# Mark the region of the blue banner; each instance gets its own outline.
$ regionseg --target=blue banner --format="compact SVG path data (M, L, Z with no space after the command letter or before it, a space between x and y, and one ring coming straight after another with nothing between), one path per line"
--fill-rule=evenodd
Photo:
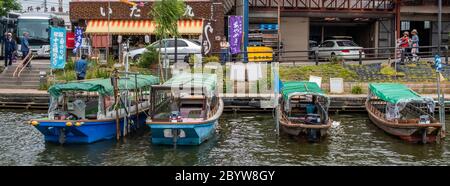
M82 42L82 28L80 27L76 27L75 30L75 39L74 37L75 43L75 48L73 49L73 53L76 54L79 47L81 46Z
M50 67L53 69L63 69L65 65L66 61L66 29L64 28L51 28L50 43Z

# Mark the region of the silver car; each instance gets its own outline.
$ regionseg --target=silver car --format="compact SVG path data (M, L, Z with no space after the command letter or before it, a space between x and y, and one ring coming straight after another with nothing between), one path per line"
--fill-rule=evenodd
M365 58L365 54L362 47L359 46L352 41L350 40L326 40L318 46L311 49L315 51L315 56L316 54L318 58L331 58L337 56L337 57L341 57L342 59L353 60L359 59L359 53L361 50L361 58Z
M186 55L191 54L200 54L201 52L201 47L198 43L191 40L179 38L177 38L177 60L179 61L183 61ZM170 61L174 61L175 54L175 39L171 38L173 39L163 39L161 43L162 43L161 48L161 54L163 55L167 52L168 57ZM136 61L139 60L140 56L148 49L145 48L139 48L141 49L136 49L129 52L130 58ZM161 42L157 41L149 45L159 50L159 45L160 43ZM166 48L164 48L165 43L166 44Z

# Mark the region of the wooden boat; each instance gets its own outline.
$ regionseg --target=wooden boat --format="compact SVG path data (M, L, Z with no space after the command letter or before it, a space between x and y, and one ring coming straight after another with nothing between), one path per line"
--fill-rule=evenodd
M406 86L402 84L392 83L373 83L369 85L369 94L365 104L371 121L378 127L390 134L410 142L420 142L425 143L430 142L434 142L439 134L442 126L434 116L435 104L433 98L423 97Z
M327 135L327 131L331 126L332 122L328 116L328 109L330 102L329 97L325 95L318 85L314 82L298 81L283 82L281 91L282 97L280 106L278 110L279 116L280 130L290 135L306 137L308 141L313 142L319 141L323 137Z
M50 87L48 91L50 95L50 106L48 112L48 118L36 119L30 121L45 137L45 141L59 143L92 143L100 140L109 139L117 136L117 131L123 136L127 133L138 128L145 123L146 113L150 108L150 96L143 93L149 92L150 86L159 83L159 78L148 75L136 75L126 79L119 79L117 88L121 91L121 95L115 103L114 88L110 79L101 79L82 81L76 81L67 83L57 84ZM133 99L127 103L123 96L133 97ZM120 109L116 109L115 105L120 106ZM119 122L120 127L117 127L117 119Z
M198 145L211 138L214 134L220 117L223 111L224 105L222 99L218 97L216 86L217 84L216 75L208 74L198 74L182 73L170 79L162 85L156 85L152 86L152 101L153 105L146 123L151 129L152 143L157 144L182 145Z

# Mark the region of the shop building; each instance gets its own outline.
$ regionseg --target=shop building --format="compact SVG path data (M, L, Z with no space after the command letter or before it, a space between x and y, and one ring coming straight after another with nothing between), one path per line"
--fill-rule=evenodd
M399 25L401 32L407 31L411 31L412 29L416 29L420 38L419 42L419 46L437 46L438 44L439 33L438 28L438 0L415 0L413 1L402 1L400 8L400 25ZM442 24L441 41L442 45L449 45L450 20L450 0L442 0ZM430 50L426 49L422 49L421 52L429 52Z
M72 0L70 3L70 18L73 26L78 26L84 28L85 34L90 40L92 46L97 53L103 54L109 49L111 54L118 54L119 43L118 39L120 35L123 41L129 38L132 46L130 48L136 47L136 48L145 46L144 42L146 37L152 42L157 41L154 34L155 24L151 17L150 12L154 0L143 0L135 1L136 5L132 5L115 0ZM220 48L219 44L220 40L224 35L224 7L221 1L213 0L185 0L187 8L182 20L178 21L178 26L179 32L183 38L197 39L201 36L205 20L210 21L213 29L212 37L210 38L213 52L218 52Z
M421 46L437 45L437 0L418 0L410 1L388 0L278 0L249 0L249 33L253 30L260 33L258 37L262 37L260 44L264 45L266 40L275 36L257 29L266 24L276 24L275 28L280 28L280 40L285 51L297 51L310 49L310 43L320 43L332 36L349 36L359 45L366 48L391 47L395 46L395 42L401 31L418 29L421 37ZM448 43L448 34L450 30L450 8L448 0L443 0L442 29L442 40L443 44ZM278 2L280 2L280 26L277 26L278 20ZM251 44L252 36L249 34L249 44ZM242 7L242 3L238 3L237 8ZM242 10L236 12L242 16Z

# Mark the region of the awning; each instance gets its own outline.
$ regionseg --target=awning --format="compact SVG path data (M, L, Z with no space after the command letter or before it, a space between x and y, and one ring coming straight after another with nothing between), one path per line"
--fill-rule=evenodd
M433 99L431 99L427 97L423 97L405 85L397 83L373 83L369 84L369 89L373 94L374 95L383 100L387 102L389 102L393 104L396 104L400 102L433 102Z
M97 92L101 95L113 95L114 88L111 84L111 79L107 78L108 79L95 79L83 81L73 81L71 82L52 85L48 90L51 96L55 97L59 97L63 92L74 91L78 91ZM157 84L159 83L159 78L155 76L149 75L137 75L136 80L133 75L128 79L123 78L118 80L120 90L130 88L132 89L136 87L139 88Z
M153 34L155 27L155 22L150 20L109 20L111 21L105 20L89 20L85 33L102 35L110 33L110 34L123 35L138 35ZM183 35L200 34L202 33L203 24L203 20L179 20L178 25L179 33Z

